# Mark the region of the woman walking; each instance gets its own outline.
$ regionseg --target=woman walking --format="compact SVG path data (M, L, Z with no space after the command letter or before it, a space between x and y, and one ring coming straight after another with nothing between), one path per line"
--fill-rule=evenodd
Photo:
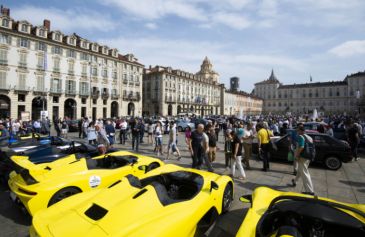
M156 125L154 132L155 138L155 149L157 153L157 156L162 155L162 136L163 138L162 134L163 130L162 132L162 127L160 122L157 122Z
M89 144L90 144L93 145L91 144L97 145L96 141L97 135L96 130L94 124L94 122L90 122L90 123L87 129L87 137Z
M148 143L152 145L153 143L153 126L152 122L149 122L147 126L148 139Z
M253 135L252 124L250 123L249 122L244 130L243 142L244 154L244 158L243 162L247 169L250 169L250 166L249 161L252 155L252 147Z
M241 162L242 156L242 144L241 140L236 133L232 131L231 136L233 137L233 141L232 145L233 149L233 155L232 171L232 177L235 178L235 172L236 166L237 164L238 168L240 175L238 178L240 180L244 180L246 177L246 175Z
M208 158L211 163L215 161L216 155L216 149L217 137L216 135L214 126L208 125L207 128L207 135L209 139L208 145L209 144Z

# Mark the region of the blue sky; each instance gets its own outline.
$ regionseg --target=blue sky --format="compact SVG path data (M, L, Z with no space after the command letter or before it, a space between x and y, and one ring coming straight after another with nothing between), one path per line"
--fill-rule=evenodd
M147 67L151 65L169 66L191 72L197 72L204 57L208 56L216 70L220 75L220 81L228 85L229 77L240 76L240 88L251 92L254 83L268 78L272 68L280 81L285 84L308 82L311 74L314 82L343 80L347 74L365 70L365 0L185 0L90 0L36 1L10 0L0 2L11 9L11 16L16 20L26 19L36 26L42 24L44 18L51 19L51 28L69 34L75 32L87 39L118 48L122 54L132 53Z

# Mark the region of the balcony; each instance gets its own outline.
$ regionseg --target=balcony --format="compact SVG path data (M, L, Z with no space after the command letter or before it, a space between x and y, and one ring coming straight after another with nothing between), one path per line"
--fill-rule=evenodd
M35 89L34 87L33 94L36 95L46 95L47 93L46 89L45 88L37 87Z
M15 93L19 93L22 94L27 93L25 94L29 93L29 87L27 87L24 85L18 85L14 87L14 89Z
M115 93L116 94L111 94L111 98L112 100L116 100L120 98L120 95L119 95Z
M60 88L51 88L50 90L50 94L55 95L61 95L62 93L62 89Z
M83 72L81 73L81 77L87 77L87 73Z
M65 91L65 95L68 96L76 96L76 94L77 94L75 89L69 89Z
M8 64L8 60L0 60L0 65L5 66L9 65Z
M126 101L140 101L141 98L140 95L130 95L126 96L128 95L123 95L123 100Z
M60 73L60 68L53 68L53 73Z
M100 94L100 91L92 91L91 96L94 100L95 99L99 98Z
M37 65L36 68L38 71L44 71L45 69L44 70L44 65Z
M128 84L128 80L124 79L123 82L123 84Z
M4 83L0 83L0 92L4 92L7 93L11 90L11 86L7 85L6 82L2 82Z
M104 99L108 99L109 97L109 92L102 92L101 98L102 97Z
M27 63L25 62L19 62L18 67L22 69L27 69Z
M68 70L68 75L72 76L76 75L75 74L74 70Z
M89 97L89 91L85 90L84 91L80 91L79 94L80 97Z

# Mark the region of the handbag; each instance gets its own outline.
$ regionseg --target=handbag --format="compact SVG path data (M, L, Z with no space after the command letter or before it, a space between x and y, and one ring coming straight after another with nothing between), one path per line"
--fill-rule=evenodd
M287 158L289 162L290 160L290 162L294 161L294 155L292 151L289 151L288 154Z

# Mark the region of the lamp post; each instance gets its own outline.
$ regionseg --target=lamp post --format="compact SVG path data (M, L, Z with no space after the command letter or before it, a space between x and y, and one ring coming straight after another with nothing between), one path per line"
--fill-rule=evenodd
M358 109L358 115L360 115L360 90L357 90L356 93L356 97Z

